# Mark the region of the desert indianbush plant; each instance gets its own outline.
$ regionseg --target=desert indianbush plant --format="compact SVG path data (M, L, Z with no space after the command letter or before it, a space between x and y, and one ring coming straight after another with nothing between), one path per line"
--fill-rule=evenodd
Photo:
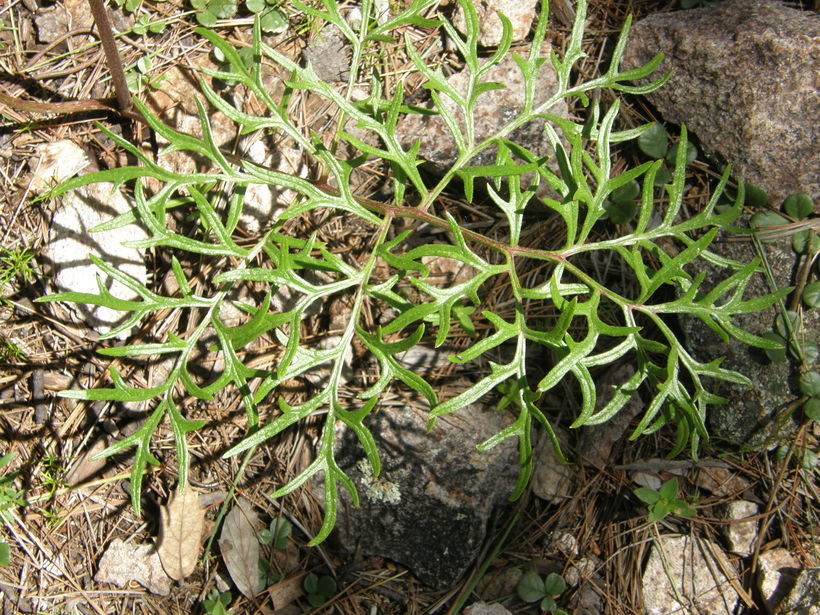
M110 447L103 456L136 448L131 481L133 507L139 512L141 483L148 464L159 463L151 453L152 436L163 419L170 421L176 444L181 489L185 487L188 467L187 434L204 426L183 416L186 399L207 400L230 385L242 396L249 432L226 455L247 451L313 415L323 420L315 461L274 495L288 494L316 474L324 474L325 519L313 543L324 541L335 523L339 482L358 500L354 485L334 459L334 440L340 428L354 430L376 477L380 467L376 444L366 420L389 387L403 384L428 400L431 428L437 420L497 391L518 416L510 426L477 447L484 451L509 438L518 438L521 471L514 496L521 494L532 472L531 431L535 420L558 445L549 421L536 402L567 377L577 381L583 402L573 427L598 424L614 416L634 394L651 399L632 437L655 431L672 420L678 427L678 451L705 436L706 406L722 401L705 387L708 378L748 383L742 375L693 358L669 323L677 314L700 318L719 335L769 349L775 345L735 327L732 317L770 306L777 296L743 300L744 289L759 265L731 263L707 250L719 229L739 216L743 190L730 212L714 211L729 175L723 175L708 206L688 220L680 215L685 189L685 129L662 210L654 201L657 160L612 177L611 146L640 136L645 129L613 131L618 102L602 113L587 94L599 88L642 94L662 84L630 85L653 72L662 59L623 73L619 68L629 26L628 21L615 47L610 68L598 78L572 83L573 65L584 56L581 46L587 2L581 1L564 57L540 55L547 28L546 1L527 57L513 56L526 84L522 111L490 137L477 139L472 111L479 96L499 86L486 80L487 71L510 52L511 26L504 18L504 37L496 52L483 63L477 55L478 22L470 2L462 0L468 32L462 37L447 20L421 17L439 0L414 0L409 8L380 26L373 18L373 2L363 0L361 25L355 31L340 15L334 0L323 0L321 9L293 4L310 16L337 26L352 47L350 81L341 92L262 42L258 23L254 30L251 63L214 32L199 30L226 58L225 68L207 74L245 87L267 110L254 116L232 106L203 81L201 88L208 101L238 125L242 135L266 130L289 138L322 168L331 182L316 182L227 157L214 142L205 108L198 106L203 138L194 138L163 125L144 105L134 101L154 130L171 144L168 149L192 152L213 165L210 172L180 174L163 169L122 138L106 131L112 140L139 160L138 166L109 170L69 181L58 190L62 193L92 182L129 183L135 198L135 212L102 225L107 229L139 219L151 236L133 246L168 251L179 290L174 296L159 295L95 257L99 271L138 293L138 301L117 300L100 282L100 294L61 293L41 299L109 306L129 316L108 338L163 310L196 312L193 331L169 333L166 340L101 349L109 357L172 356L174 365L162 385L136 389L111 369L112 388L63 392L65 396L88 400L156 401L149 418L137 432ZM390 32L405 25L442 28L461 54L470 77L466 93L455 91L440 71L429 68L406 37L407 54L426 81L433 107L451 131L459 154L440 179L431 180L420 173L419 144L403 149L397 137L397 122L405 111L400 89L387 100L374 79L370 98L356 104L349 99L367 49L389 39ZM459 364L488 365L476 382L454 397L442 399L426 377L403 366L396 357L427 338L440 347L452 337L451 318L466 318L465 307L479 307L486 289L499 278L512 290L514 309L501 315L491 308L471 315L476 330L489 330L449 360ZM271 60L293 76L288 88L309 90L334 105L343 120L378 137L366 141L341 130L338 136L362 154L354 160L341 160L317 138L307 137L288 111L288 94L276 101L262 84L261 59ZM374 229L370 250L359 263L350 262L314 237L288 237L285 222L321 209L342 213ZM235 235L246 187L264 183L300 195L252 246L240 245ZM476 181L483 184L507 229L503 241L461 227L449 213L439 216L431 206L444 191L460 190L471 201ZM548 184L560 198L543 200L564 225L564 245L554 251L521 244L523 220L540 182ZM337 344L325 349L310 348L300 337L300 322L310 308L344 294L350 299L350 313ZM637 217L629 233L599 240L593 230L604 219L609 195L634 179L642 184ZM349 189L351 173L368 159L386 160L392 172L393 196L381 203L358 197ZM368 351L378 365L378 377L352 405L342 394L344 363L354 342ZM636 296L623 296L584 268L593 253L616 253L636 279ZM215 331L225 370L211 383L198 382L189 368L206 331ZM270 289L258 305L242 304L249 320L240 326L227 326L219 316L232 288L249 283ZM628 359L636 369L602 408L597 407L592 370ZM518 127L539 119L555 151L558 169L508 139ZM213 278L213 293L194 295L177 258L185 252L210 261L221 271ZM283 345L279 363L267 371L245 365L242 350L267 333ZM445 287L430 283L424 257L450 258L468 267L474 277ZM281 395L281 384L331 366L311 400L291 406ZM409 231L397 231L397 223L410 219L444 230L450 242L408 247ZM701 291L702 275L693 279L684 269L699 257L733 271L711 291ZM576 98L591 111L585 125L547 115L545 111L562 98ZM197 214L201 225L186 236L168 228L169 209L185 205ZM543 103L535 103L538 71L549 60L557 74L558 90ZM527 350L534 345L557 359L540 380L528 372ZM363 317L366 304L395 317L382 328L369 329ZM528 314L527 305L548 302L558 316L546 325ZM543 263L538 283L528 285L519 273L527 262ZM284 287L296 298L292 306L276 310L271 297ZM478 153L495 147L494 165L471 166ZM257 407L270 400L279 405L260 423ZM387 263L392 276L376 279L376 266ZM513 349L504 360L493 362L502 346ZM443 103L447 98L459 108L463 121ZM667 254L660 242L673 242L677 249ZM147 195L144 181L161 186Z

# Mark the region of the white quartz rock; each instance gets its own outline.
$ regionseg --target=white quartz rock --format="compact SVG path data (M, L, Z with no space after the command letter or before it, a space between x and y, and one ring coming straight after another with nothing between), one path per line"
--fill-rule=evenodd
M90 261L89 255L95 255L116 269L144 284L148 281L143 250L125 247L123 243L145 239L147 235L143 228L134 224L103 232L90 233L91 229L133 209L130 200L110 183L98 183L79 188L66 194L51 221L49 241L44 250L44 257L53 267L53 283L58 291L99 294L97 276L115 297L126 300L137 300L139 295L100 272ZM86 326L102 334L109 332L128 318L130 314L95 305L71 304ZM129 335L126 331L117 336L124 340Z

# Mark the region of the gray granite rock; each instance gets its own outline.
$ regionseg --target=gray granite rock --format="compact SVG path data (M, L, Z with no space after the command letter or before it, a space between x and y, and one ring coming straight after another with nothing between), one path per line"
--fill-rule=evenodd
M494 134L519 114L524 102L524 82L520 70L509 55L491 70L481 79L505 85L504 89L490 91L479 96L474 108L475 141L479 142ZM455 141L445 123L438 115L408 115L399 122L397 129L398 138L404 147L410 147L418 138L420 142L420 156L430 163L434 171L441 173L448 169L458 156ZM526 148L540 157L554 154L553 149L544 131L544 120L535 120L526 124L509 135L508 139ZM536 89L535 106L547 101L556 91L558 82L550 63L546 61L539 74L540 83ZM469 72L465 69L449 77L448 83L460 93L465 94L469 78ZM491 165L495 162L496 148L487 148L470 161L471 166ZM564 118L568 118L567 102L560 100L548 109L547 113ZM463 127L463 115L447 96L442 96L445 105L453 112L459 123ZM523 50L518 53L523 56L529 51ZM548 55L549 50L545 45L544 55Z
M732 615L739 601L739 596L732 584L739 582L732 564L716 544L707 540L694 539L689 536L662 536L654 542L642 579L643 611L646 615L664 615L696 613L700 615ZM678 596L683 598L683 605L678 600ZM727 578L726 573L730 574L734 579Z
M778 548L760 553L757 571L757 585L767 611L772 614L776 612L778 606L794 586L797 577L800 571L799 562L789 551L783 548Z
M809 568L801 571L796 580L794 586L789 594L780 606L780 613L783 615L820 615L820 568Z
M120 299L137 300L139 295L121 283L107 277L90 262L89 255L93 254L123 273L145 285L148 277L144 259L144 250L125 246L129 242L147 238L146 231L135 223L103 232L90 233L91 229L133 209L132 200L108 181L81 187L66 194L51 219L48 242L43 249L43 259L52 268L54 285L60 291L99 294L98 277L113 296ZM131 314L106 307L83 304L71 304L72 310L76 311L86 326L100 333L107 333L124 322ZM129 331L122 331L118 337L126 340Z
M479 44L483 46L496 46L501 42L503 31L503 25L498 15L499 11L510 21L512 28L512 42L518 42L524 40L528 34L536 15L536 2L532 0L478 0L473 2L477 15L480 27ZM466 19L461 5L459 5L454 16L454 26L463 33L466 28Z
M483 545L488 518L493 508L506 502L512 493L518 470L515 441L509 440L486 453L477 452L475 446L508 425L507 416L475 405L438 420L434 429L427 433L427 414L409 405L384 409L375 414L368 426L376 435L382 466L381 476L374 478L355 437L350 432L339 442L337 456L340 466L352 478L360 495L360 508L351 507L349 495L343 491L336 533L343 548L351 552L360 549L362 554L386 557L407 567L424 583L436 588L450 587L470 565Z
M340 31L335 27L328 26L320 32L303 52L303 57L306 63L310 63L317 76L322 79L329 82L346 81L350 73L349 46Z
M651 15L633 26L624 59L625 68L636 68L661 51L666 55L660 70L673 72L666 86L647 96L667 121L686 125L700 140L703 150L713 157L730 163L738 176L768 191L776 203L793 192L805 192L816 200L820 195L820 160L818 156L816 119L820 114L820 94L817 88L817 76L820 69L820 19L815 13L799 11L772 0L726 0L711 7Z

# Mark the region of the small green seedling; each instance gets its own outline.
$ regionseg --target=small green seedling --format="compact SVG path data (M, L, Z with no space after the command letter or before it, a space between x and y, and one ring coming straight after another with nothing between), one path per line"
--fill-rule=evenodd
M555 600L566 588L566 582L561 576L555 573L549 573L545 579L534 573L525 573L519 581L517 588L518 596L524 601L530 603L540 602L539 608L544 612L551 613L555 615L566 615L565 611L558 608Z
M136 12L140 7L142 0L114 0L114 3L125 12L130 14Z
M771 227L781 226L786 227L792 223L786 216L797 222L807 219L814 212L814 204L806 194L792 194L784 200L781 209L787 216L771 210L759 211L753 215L750 223L752 227L761 230ZM792 247L795 252L800 255L816 252L820 249L820 240L815 229L810 227L792 234ZM764 207L768 202L768 195L759 189L746 183L746 204L756 207ZM774 239L760 239L765 242L770 242ZM762 195L754 196L755 191L759 191ZM750 188L753 195L750 199Z
M209 615L229 615L228 607L232 599L232 595L228 592L221 593L216 589L212 589L208 597L202 603L202 610Z
M197 11L196 16L196 20L201 26L209 28L215 26L218 19L229 19L234 17L237 12L237 5L235 0L191 0L191 6Z
M643 487L634 490L635 495L642 501L647 504L650 512L647 518L648 522L653 522L661 520L671 513L683 517L691 517L695 515L695 510L689 506L687 502L676 497L678 492L678 483L677 478L672 478L664 483L658 491Z
M318 607L322 605L332 596L337 592L337 586L335 580L331 577L327 575L318 576L312 573L305 577L303 583L303 587L307 595L308 602L314 607Z
M288 539L292 529L291 523L283 518L271 520L269 528L259 531L259 542L263 545L271 545L276 549L285 549L288 543ZM264 558L259 558L259 583L260 591L280 581L281 577L272 569L270 561Z
M151 34L159 34L163 32L167 24L168 23L164 20L153 21L148 15L143 15L138 18L136 22L132 27L132 32L137 35L142 37Z
M151 77L150 73L153 68L153 62L149 56L142 56L136 63L133 69L126 73L126 82L131 93L139 93L146 85L155 90L161 88L165 80L165 76L157 76Z
M286 549L288 538L292 530L292 524L286 519L280 518L278 519L273 519L270 524L268 529L264 529L260 531L259 536L260 543L264 545L272 545L277 549Z
M606 211L609 219L613 224L625 224L629 222L634 218L638 211L636 200L640 195L640 186L637 181L632 180L613 191L610 197L610 201L605 206Z
M25 501L21 493L15 489L13 485L18 473L16 471L4 476L0 476L0 521L7 523L12 523L14 519L9 511L12 508L25 505ZM0 567L5 567L9 565L11 558L11 550L9 545L0 537ZM0 471L14 459L15 453L10 453L0 458Z
M6 285L15 280L25 283L33 280L35 276L35 272L32 265L34 255L26 249L12 249L0 248L0 292L4 289Z
M246 7L251 13L260 15L260 27L263 32L271 34L284 32L288 27L289 23L287 17L279 10L274 7L281 2L277 0L246 0Z

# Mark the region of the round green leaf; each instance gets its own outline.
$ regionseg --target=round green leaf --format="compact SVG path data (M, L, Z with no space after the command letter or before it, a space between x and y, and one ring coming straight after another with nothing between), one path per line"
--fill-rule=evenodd
M639 149L646 155L652 158L658 159L663 158L667 151L668 145L668 137L665 129L660 123L654 122L648 130L640 135L637 140Z
M619 204L630 203L636 200L640 193L640 186L637 181L632 180L627 183L614 190L610 195L610 199L614 202Z
M690 164L697 158L698 152L696 147L691 142L687 142L686 161L686 165ZM676 160L679 143L675 143L668 151L665 158L670 165L674 165Z
M332 577L327 575L324 575L318 579L317 592L321 595L326 597L330 597L334 595L337 591L337 585L335 581Z
M764 208L768 203L768 194L760 188L752 184L748 183L744 184L745 192L745 196L744 205L755 208Z
M802 453L800 462L802 469L811 471L816 467L817 463L817 454L809 448L802 449Z
M530 572L524 574L519 581L517 587L517 595L524 601L530 603L540 601L545 595L545 590L543 581L537 574Z
M817 344L811 343L805 343L803 347L803 353L805 362L810 365L813 365L817 360L820 355L820 349Z
M820 421L820 399L816 398L811 398L804 404L804 412L808 418L814 421Z
M150 58L146 56L143 56L137 61L136 66L138 71L144 74L150 71L152 66L152 62Z
M280 10L270 10L262 15L260 22L260 26L263 32L272 34L284 32L288 28L289 23L285 15Z
M128 90L132 93L136 93L140 91L141 82L141 78L139 74L135 71L131 71L126 74L126 83Z
M791 337L789 327L787 327L787 323L784 319L782 312L775 319L775 329L782 338L787 339ZM799 325L799 322L797 313L792 311L786 311L785 313L788 318L788 322L791 326L791 331L796 331Z
M148 30L147 23L147 18L143 17L135 24L132 28L133 33L139 36L145 36Z
M813 282L806 285L802 294L802 299L806 305L812 308L817 308L820 304L820 282Z
M820 247L820 237L811 229L807 229L796 233L792 236L792 249L798 254L804 254L808 252L808 248L809 240L811 240L811 245L812 251L817 251Z
M258 537L260 544L265 545L269 545L273 541L274 537L273 533L267 529L263 529L259 531Z
M248 10L254 13L258 13L265 9L267 5L266 4L265 0L246 0L246 6Z
M212 27L216 24L217 18L210 10L206 10L196 14L196 19L199 24L204 27Z
M546 612L554 612L557 607L557 605L553 598L549 596L545 596L541 601L540 606L541 611Z
M605 205L605 209L608 215L609 220L614 224L624 224L632 220L635 216L638 210L636 203L633 201L621 202L623 203L612 202Z
M311 594L316 594L318 586L318 578L316 574L310 572L305 578L303 582L303 586L306 593Z
M802 220L808 216L813 212L814 208L813 202L809 196L805 194L793 194L786 198L783 204L783 210L790 216L798 220Z
M672 176L666 166L661 166L655 176L654 181L654 185L656 186L668 184L672 180Z
M751 225L756 228L761 228L784 225L788 224L788 220L779 214L768 210L754 213L751 221Z
M551 596L557 596L564 592L566 588L566 582L561 576L555 573L551 573L545 578L544 587L547 593Z
M323 595L317 594L309 593L307 597L309 603L314 607L319 607L323 605L326 599Z
M219 19L228 19L234 17L237 11L237 3L233 0L212 0L209 4L209 10Z
M809 397L816 398L820 398L820 374L816 371L810 371L801 375L799 386L801 393Z
M191 5L193 9L200 11L205 10L207 6L207 4L206 0L191 0Z
M762 335L764 338L781 344L781 347L777 349L766 349L765 354L772 363L781 362L786 360L786 346L784 338L778 334L773 332L768 332Z

